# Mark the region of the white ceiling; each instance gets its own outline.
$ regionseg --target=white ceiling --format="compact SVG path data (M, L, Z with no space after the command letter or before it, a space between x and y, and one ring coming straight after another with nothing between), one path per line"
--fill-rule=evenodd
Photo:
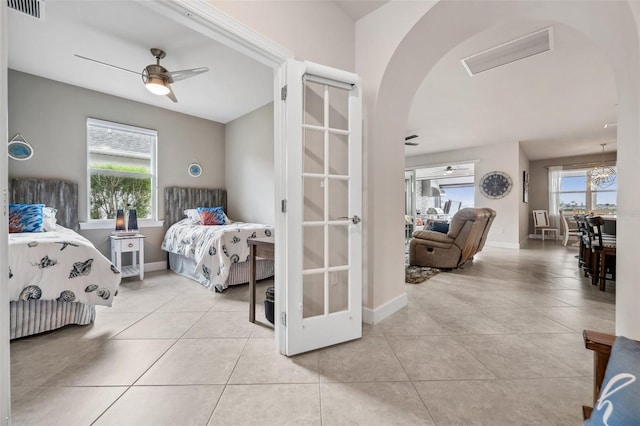
M39 20L13 10L9 9L9 67L16 70L199 117L223 123L230 121L273 101L273 70L149 9L139 2L123 1L70 1L46 0L44 20ZM164 49L167 55L160 63L170 71L207 66L211 71L192 78L174 83L172 87L179 103L174 103L164 96L154 95L147 91L140 78L134 74L107 67L74 57L77 54L137 71L156 61L149 51L153 47Z
M273 70L165 17L137 2L125 1L78 1L46 0L45 5L45 20L37 20L13 10L9 11L9 66L13 69L203 118L226 123L272 101L273 93ZM521 141L530 160L599 153L605 141L607 151L616 151L616 128L604 129L603 124L616 122L616 99L615 81L603 53L585 38L566 27L554 25L554 50L470 77L460 63L460 59L547 26L552 23L511 22L480 34L454 48L432 69L415 95L407 125L408 134L419 134L417 147L405 147L406 156L499 143ZM175 104L165 97L150 94L136 75L73 57L78 54L134 70L141 70L156 60L148 51L153 47L163 48L168 54L161 62L169 71L205 66L210 68L209 72L174 84L173 88L179 102ZM352 1L334 1L355 21L388 1Z
M414 98L407 125L407 134L418 134L417 147L405 146L405 156L468 148L483 145L521 141L525 152L530 160L534 160L600 153L600 143L607 143L606 151L616 151L616 128L603 129L605 123L615 123L617 98L614 78L604 55L585 37L567 27L554 24L554 49L471 77L459 62L463 58L553 24L538 22L514 22L491 29L459 45L442 58L426 77Z

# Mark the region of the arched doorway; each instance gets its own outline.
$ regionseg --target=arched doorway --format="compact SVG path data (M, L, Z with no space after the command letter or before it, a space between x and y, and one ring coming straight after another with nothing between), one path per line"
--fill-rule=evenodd
M378 295L385 295L402 289L389 289L389 277L399 271L402 259L394 253L402 253L402 233L379 235L382 222L392 216L401 217L403 203L400 177L405 169L403 152L390 146L390 141L403 140L409 108L416 90L429 70L451 49L474 35L491 27L515 18L558 22L573 28L588 37L607 54L616 79L619 103L618 108L618 136L620 180L618 200L619 209L618 276L621 282L633 282L634 270L632 256L640 247L636 230L640 224L640 216L633 213L640 210L640 203L632 190L640 181L640 174L633 172L634 166L640 158L640 151L636 142L640 133L638 118L640 92L637 76L639 72L638 32L629 3L501 2L455 2L441 1L424 14L410 29L394 51L381 78L373 111L367 130L369 136L368 171L370 188L378 188L381 181L398 182L398 190L381 199L371 195L368 204L370 222L369 235L378 233L367 242L370 263L368 273L373 283L368 296L379 301ZM618 334L640 337L639 317L632 302L640 297L640 289L629 286L619 286L616 320ZM384 282L378 279L380 269L387 269ZM386 245L375 244L377 238L385 238Z

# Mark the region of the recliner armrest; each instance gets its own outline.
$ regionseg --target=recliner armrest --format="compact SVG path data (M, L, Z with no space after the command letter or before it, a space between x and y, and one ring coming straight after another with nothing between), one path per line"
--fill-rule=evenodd
M421 231L416 231L412 234L414 238L424 240L437 242L442 243L452 244L455 240L446 234L439 232L427 230Z

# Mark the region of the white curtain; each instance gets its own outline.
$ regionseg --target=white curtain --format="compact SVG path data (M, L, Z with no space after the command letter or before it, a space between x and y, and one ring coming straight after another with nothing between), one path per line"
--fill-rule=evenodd
M560 203L560 191L562 166L553 166L549 168L549 213L551 226L560 229L560 219L559 215Z

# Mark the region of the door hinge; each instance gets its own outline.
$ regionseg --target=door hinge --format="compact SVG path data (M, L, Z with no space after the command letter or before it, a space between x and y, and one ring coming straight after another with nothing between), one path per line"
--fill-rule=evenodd
M282 101L286 101L287 97L287 85L286 85L281 88L281 99Z
M281 321L282 325L286 326L287 324L287 316L286 312L282 312L281 315Z
M285 199L281 200L281 209L282 213L286 213L287 211L287 201L288 200Z

